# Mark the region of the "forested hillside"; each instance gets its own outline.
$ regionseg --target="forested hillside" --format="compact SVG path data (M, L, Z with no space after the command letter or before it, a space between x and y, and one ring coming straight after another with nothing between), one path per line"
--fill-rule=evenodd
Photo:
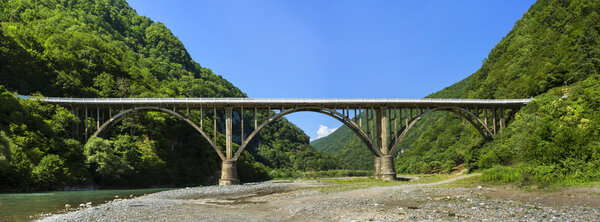
M469 77L428 97L497 99L535 97L534 101L516 113L508 113L508 127L492 142L485 143L470 124L451 114L439 113L424 118L411 131L401 146L405 151L396 158L396 170L405 173L424 173L446 171L457 165L464 164L471 170L492 168L486 171L486 180L498 180L510 182L548 184L559 183L563 184L587 182L600 179L600 77L598 72L600 68L600 41L598 34L600 30L600 2L592 0L538 0L524 15L490 53L480 69ZM312 145L337 157L351 149L366 150L355 136L348 140L338 141L336 137L329 136ZM341 156L345 159L354 159L350 156ZM337 131L344 132L345 127Z
M126 119L104 138L91 139L86 145L71 128L82 121L64 108L16 98L12 94L76 97L245 97L244 93L220 76L192 60L182 43L162 24L139 15L123 0L102 0L94 1L60 0L39 1L27 0L0 0L0 179L0 190L18 190L51 189L67 186L99 185L109 187L202 184L217 180L220 160L206 141L186 124L162 113L141 113ZM324 170L336 168L338 162L308 146L308 137L297 127L283 119L263 130L250 148L242 157L238 166L242 181L262 180L269 177L268 172L273 168L288 168L296 170ZM223 145L224 137L220 134L218 144ZM331 161L317 162L318 158ZM305 166L299 162L314 163Z

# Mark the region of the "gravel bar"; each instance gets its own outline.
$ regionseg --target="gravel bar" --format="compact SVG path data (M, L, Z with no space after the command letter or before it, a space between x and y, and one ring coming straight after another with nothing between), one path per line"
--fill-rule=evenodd
M600 198L598 193L584 193L576 198L588 200L588 204L565 204L561 205L551 204L545 198L538 201L524 201L520 198L525 191L518 190L506 191L511 195L501 198L489 196L500 189L496 187L453 188L438 188L439 182L430 184L405 184L393 186L374 187L345 191L329 191L319 189L328 185L305 181L286 183L264 183L229 186L216 186L189 188L160 192L132 199L118 199L109 203L64 214L54 215L39 220L42 221L600 221L600 206L590 206L596 203L593 198ZM549 195L524 193L528 195Z

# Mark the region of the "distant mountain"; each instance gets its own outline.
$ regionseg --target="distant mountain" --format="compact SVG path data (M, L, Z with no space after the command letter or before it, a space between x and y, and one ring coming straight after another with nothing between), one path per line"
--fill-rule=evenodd
M428 97L463 98L523 98L536 97L534 101L517 113L508 113L509 127L494 142L485 143L472 126L454 115L446 113L438 113L425 117L409 133L400 146L406 151L398 156L395 166L400 173L424 173L448 170L457 165L464 164L471 169L488 168L498 165L511 166L518 169L523 180L536 181L542 183L560 183L581 182L600 179L600 127L599 100L600 40L598 34L600 30L600 2L592 0L538 0L523 16L490 53L479 70L465 79ZM328 136L312 143L318 149L347 161L358 160L363 161L363 155L370 155L356 137L345 126ZM351 166L372 167L367 164L352 162Z

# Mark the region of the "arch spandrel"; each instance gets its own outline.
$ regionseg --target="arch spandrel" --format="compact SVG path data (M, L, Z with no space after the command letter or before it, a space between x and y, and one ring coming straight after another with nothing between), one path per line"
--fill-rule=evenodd
M258 133L258 132L269 124L283 117L292 113L301 112L314 112L324 114L333 117L347 126L359 137L368 148L371 153L375 156L383 156L379 148L376 144L353 120L338 112L333 109L324 108L320 107L296 107L298 108L285 109L279 113L270 117L258 126L242 143L238 149L233 159L237 159L241 154L246 147L250 142Z
M467 120L472 126L476 128L479 133L487 140L493 140L494 135L487 125L476 115L466 109L459 107L449 106L447 107L442 107L430 109L412 119L407 125L402 127L399 132L395 135L394 140L390 149L390 153L394 154L397 152L398 146L400 142L411 128L424 116L430 113L437 111L445 111L449 112L454 113Z
M123 120L128 114L139 111L156 111L166 113L176 117L181 120L185 121L190 125L204 137L209 143L217 153L222 160L226 159L224 155L218 147L215 140L214 141L198 126L192 121L188 118L182 115L175 111L160 107L137 107L125 110L124 110L113 116L105 122L96 130L92 136L98 136L104 131L109 129L113 125Z

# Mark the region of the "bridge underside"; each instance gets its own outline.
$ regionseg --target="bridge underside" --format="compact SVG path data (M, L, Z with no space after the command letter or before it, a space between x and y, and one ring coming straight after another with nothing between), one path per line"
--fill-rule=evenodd
M531 100L468 100L446 99L252 99L230 98L147 98L126 99L122 98L102 99L46 98L36 98L43 102L70 107L73 113L84 121L81 130L78 125L74 129L82 135L82 140L87 141L89 136L101 136L113 126L132 113L154 111L167 113L188 123L206 139L222 160L222 167L220 185L239 184L236 162L243 151L262 128L286 115L297 112L314 112L324 114L336 119L352 130L363 142L375 158L374 170L375 179L395 180L394 159L400 142L412 126L426 114L436 111L445 111L454 113L463 118L473 125L486 140L490 140L505 127L505 116L509 110L517 109ZM219 144L216 137L220 133L225 135L225 144ZM239 135L239 139L234 141L234 127ZM233 150L233 142L240 144L238 150ZM199 124L191 120L199 118Z

